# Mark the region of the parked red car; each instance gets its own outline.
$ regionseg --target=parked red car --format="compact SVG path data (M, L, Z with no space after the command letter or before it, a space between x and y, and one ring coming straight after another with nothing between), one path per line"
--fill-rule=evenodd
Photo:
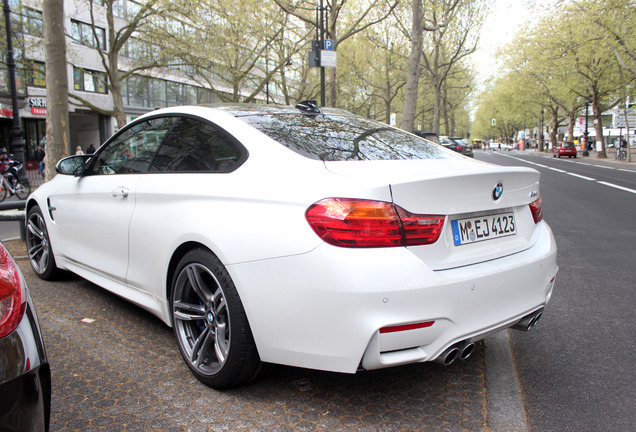
M567 156L571 158L573 157L576 158L577 156L577 150L573 142L560 142L558 146L554 148L553 157L558 157Z

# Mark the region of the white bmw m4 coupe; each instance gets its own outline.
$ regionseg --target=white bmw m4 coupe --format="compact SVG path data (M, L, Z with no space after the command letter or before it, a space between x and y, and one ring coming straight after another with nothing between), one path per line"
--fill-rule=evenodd
M557 271L555 240L543 219L539 172L529 168L496 166L468 158L404 131L339 110L318 108L312 100L292 107L257 106L179 107L156 110L134 120L105 142L93 155L70 156L57 164L57 176L34 192L27 201L27 247L33 269L41 279L53 279L59 270L69 270L153 313L174 329L175 337L186 364L199 380L214 388L226 388L250 382L270 363L345 373L430 361L448 364L471 355L475 341L510 327L526 330L535 324L551 296Z

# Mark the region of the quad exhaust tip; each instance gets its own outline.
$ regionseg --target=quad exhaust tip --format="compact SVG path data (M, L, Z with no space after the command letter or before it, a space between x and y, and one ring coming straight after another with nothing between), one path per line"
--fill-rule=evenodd
M475 347L474 343L467 341L462 341L452 345L442 352L434 361L435 363L442 364L447 366L458 360L464 361L470 357L474 351Z
M541 316L543 312L543 308L529 314L522 318L513 326L511 328L515 330L522 331L527 331L536 325Z

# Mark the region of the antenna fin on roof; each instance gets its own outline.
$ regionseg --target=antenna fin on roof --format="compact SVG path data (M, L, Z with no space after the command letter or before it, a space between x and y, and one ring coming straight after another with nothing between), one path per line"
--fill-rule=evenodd
M303 112L307 114L312 114L317 115L322 113L321 109L320 108L317 104L317 100L305 100L295 105L295 109L296 108Z

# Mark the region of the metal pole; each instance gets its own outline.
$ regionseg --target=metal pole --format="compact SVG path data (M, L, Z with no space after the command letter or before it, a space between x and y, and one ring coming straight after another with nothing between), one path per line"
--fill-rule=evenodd
M9 77L12 100L12 126L10 134L11 136L11 149L16 159L24 163L25 161L24 153L25 143L19 117L19 110L17 98L17 90L15 76L15 64L13 50L11 31L11 21L10 17L11 11L7 0L4 0L3 10L4 10L6 25L7 51L7 62L9 73ZM28 181L23 167L18 174L21 182Z
M320 46L320 50L324 50L324 11L323 0L320 0L320 36L319 40ZM320 69L321 87L321 107L325 107L325 70L321 63Z
M583 154L583 156L589 156L589 146L588 141L589 137L588 124L589 101L589 99L586 99L586 103L585 122L585 130L584 134L585 138L585 148Z
M270 51L267 51L267 55L265 60L266 66L266 104L269 104L269 80L268 76L269 72L268 67L268 52Z
M540 152L543 152L544 150L544 131L543 127L544 123L544 110L542 107L541 113L541 117L540 143Z

